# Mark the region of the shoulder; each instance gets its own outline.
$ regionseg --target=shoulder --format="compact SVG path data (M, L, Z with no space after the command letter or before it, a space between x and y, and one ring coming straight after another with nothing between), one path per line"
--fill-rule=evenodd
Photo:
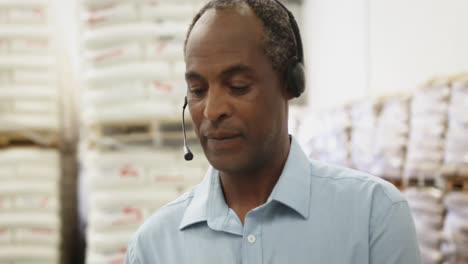
M128 263L153 263L161 257L161 252L175 253L171 251L177 250L173 244L181 241L181 234L179 228L180 223L188 206L191 202L194 196L194 190L196 187L191 191L186 193L161 208L145 221L135 233L128 246L127 259ZM154 252L156 247L159 252Z
M319 182L324 186L339 191L344 195L349 195L358 196L362 198L378 198L391 204L395 203L404 202L405 200L400 191L392 184L380 178L363 172L326 163L313 160L311 162L311 176L313 181Z
M180 240L179 224L184 214L185 210L190 203L193 197L193 190L182 195L175 200L166 205L160 209L149 218L145 222L136 232L133 236L128 245L126 263L132 264L149 263L158 263L161 256L161 252L167 252L171 254L177 249L168 244L169 241L176 242ZM158 252L154 251L157 247Z
M179 225L189 204L190 204L194 196L194 190L192 190L186 193L185 193L169 203L164 206L151 215L139 229L135 235L145 238L146 237L150 238L157 234L160 236L164 234L164 233L177 232L179 228Z
M369 242L371 263L382 263L397 256L394 252L398 252L398 258L406 263L420 263L418 253L415 230L408 204L401 192L392 184L378 177L362 172L317 161L311 161L312 193L316 193L314 197L321 199L318 207L325 203L330 212L327 219L345 219L345 221L337 221L346 229L352 226L362 235L362 239ZM388 252L393 252L391 257Z
M335 202L335 206L342 208L345 205L350 212L360 212L360 215L366 217L371 225L386 215L394 206L407 203L401 192L392 184L378 177L362 172L313 160L311 163L312 193L321 193L320 199L331 199Z
M155 212L141 225L134 235L133 242L140 244L156 243L161 240L162 237L167 236L175 236L179 231L179 226L187 207L191 202L194 196L194 190L198 187L196 187L188 192L183 194L176 199L170 202Z

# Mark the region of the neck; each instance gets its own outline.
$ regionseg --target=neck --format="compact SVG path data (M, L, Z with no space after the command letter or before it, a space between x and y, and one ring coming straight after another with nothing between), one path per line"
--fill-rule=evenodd
M287 136L278 147L277 152L268 159L261 168L248 173L236 174L231 174L223 172L220 173L220 179L227 205L236 212L242 223L244 223L245 215L251 210L265 203L269 197L282 172L289 153L290 145L289 137Z

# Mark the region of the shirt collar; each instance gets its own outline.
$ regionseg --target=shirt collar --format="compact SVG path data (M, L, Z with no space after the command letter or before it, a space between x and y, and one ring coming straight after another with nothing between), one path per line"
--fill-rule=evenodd
M268 201L274 200L283 204L300 214L303 218L307 219L309 216L311 193L311 166L310 162L298 143L293 137L291 143L290 151L282 173L269 198Z
M290 151L282 173L267 202L268 203L273 200L283 204L292 209L306 219L309 217L309 206L311 194L311 181L310 176L311 170L309 161L299 145L293 137L291 143ZM219 179L219 172L215 169L210 167L207 172L204 179L194 191L194 195L192 200L185 212L179 228L181 230L193 224L206 221L209 227L215 230L222 230L226 227L225 223L229 213L229 209L225 201L221 186ZM232 233L237 233L234 229Z

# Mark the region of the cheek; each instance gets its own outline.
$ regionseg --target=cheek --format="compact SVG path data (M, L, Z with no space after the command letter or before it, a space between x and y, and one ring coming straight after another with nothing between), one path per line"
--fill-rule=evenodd
M199 129L201 124L202 118L202 110L200 110L200 107L192 106L189 105L188 109L189 111L189 116L185 116L187 121L187 118L191 118L193 125L195 131L198 136L199 132ZM185 114L187 115L187 113Z
M238 117L247 127L249 134L253 135L255 140L261 137L271 129L271 119L272 117L270 108L269 110L270 105L262 98L257 98L259 99L252 102L246 103L237 109Z

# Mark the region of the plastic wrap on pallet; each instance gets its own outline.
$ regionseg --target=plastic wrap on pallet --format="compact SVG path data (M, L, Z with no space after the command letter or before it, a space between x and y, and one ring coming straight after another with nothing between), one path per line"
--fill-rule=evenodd
M98 252L99 253L91 251L93 250L88 250L87 253L87 260L89 263L98 264L119 263L124 263L125 261L126 252L126 248L124 248L116 252L108 252L104 253Z
M182 163L180 143L182 134L179 114L187 87L184 81L185 65L183 58L183 43L190 20L201 1L188 0L155 1L139 0L81 0L82 13L79 17L82 30L82 61L88 70L82 75L85 86L81 99L81 122L83 128L81 162L80 191L80 214L87 238L87 264L122 263L129 238L143 221L161 207L200 181L208 165L199 151L200 162ZM187 135L190 143L194 138L194 131L190 128Z
M25 37L23 38L9 39L9 51L13 53L36 54L40 53L41 54L47 53L51 53L53 48L51 41L47 38L33 38Z
M148 186L154 186L173 187L168 190L177 190L181 184L192 183L194 184L201 180L207 167L206 162L201 161L181 166L180 161L181 157L179 151L156 151L150 150L128 150L111 153L88 152L84 158L84 165L89 176L89 187L93 190L110 190L129 187L141 188Z
M63 210L59 185L61 180L61 162L59 150L44 147L60 144L60 111L59 74L55 36L56 29L53 24L50 0L0 0L0 69L0 113L0 140L2 147L0 151L0 209L0 240L4 241L0 247L0 263L58 263L62 252L60 248L62 227L61 211ZM37 144L43 147L21 147L27 144ZM9 238L5 241L5 234ZM20 141L22 145L15 144Z
M9 263L11 260L11 263L45 263L52 264L59 263L60 256L57 248L50 247L46 245L30 246L32 245L17 244L19 245L5 246L0 247L0 261L3 263Z
M59 247L61 238L60 199L58 182L60 178L60 155L57 150L28 147L11 147L0 151L0 189L0 237L0 262L23 260L24 261L44 261L50 263L56 263L59 255Z
M7 5L10 10L10 18L15 18L10 25L0 28L1 45L4 52L0 60L0 68L4 69L0 76L0 108L2 112L0 130L15 133L15 137L28 138L39 143L48 144L40 140L41 135L30 132L39 130L57 133L60 127L58 105L58 75L56 55L51 48L53 42L52 29L49 24L41 24L34 20L27 20L29 16L42 16L46 9L42 2L25 2L19 1L13 4L1 2L0 6ZM46 94L53 95L47 98Z
M150 23L136 23L120 25L115 25L86 31L84 37L84 44L87 49L96 49L103 48L120 43L122 44L137 41L149 41L153 39L167 39L184 40L187 27L186 23L167 22L167 23L152 24Z
M84 60L87 65L95 67L101 67L113 65L118 64L135 62L143 59L144 55L144 51L142 45L137 42L132 42L134 43L119 44L104 48L95 50L85 51L84 56Z
M443 230L445 209L443 198L443 192L434 188L426 188L412 187L406 189L403 193L407 200L411 210L415 224L422 257L424 263L440 263L443 258L440 248L444 240Z
M184 4L180 3L173 3L175 4L152 2L148 2L147 4L142 6L142 16L145 20L152 21L184 20L192 16L196 12L194 4L188 3Z
M381 110L381 104L377 102L367 101L356 103L351 106L351 159L353 165L356 169L370 173L372 171L375 164L376 154L376 147L375 149L377 123L378 117Z
M450 88L448 80L439 80L428 83L422 88L415 92L412 98L411 107L410 131L409 136L406 162L404 172L404 176L407 181L410 179L436 179L440 174L443 162L445 140L448 117L448 111L450 96Z
M329 112L313 115L305 113L304 118L301 122L298 132L298 140L309 157L311 158L344 166L350 166L349 147L350 143L349 140L350 134L349 130L350 126L350 118L348 108L341 108Z
M2 12L0 13L2 18L2 22L6 24L18 25L19 24L45 24L48 22L49 12L49 7L44 2L36 1L35 2L31 1L27 4L25 3L21 4L20 1L16 1L16 3L11 3L9 4L2 1L0 4Z
M90 9L85 10L81 16L82 23L88 28L97 28L105 26L122 24L127 23L134 22L138 20L138 16L137 9L134 3L130 2L122 3L113 3L101 6L101 7Z
M468 237L468 194L461 192L451 192L447 194L444 202L447 208L447 213L444 228L444 235L445 239L442 247L442 251L446 259L446 263L451 264L468 263L468 243L467 245Z
M157 210L174 199L187 189L187 185L193 186L200 181L207 167L206 162L202 161L184 165L180 163L181 157L179 151L169 150L157 150L149 148L143 148L130 145L116 150L110 150L104 151L84 149L81 158L85 179L81 188L80 195L86 195L86 199L81 198L83 203L81 209L87 230L88 249L89 263L96 263L121 256L121 252L125 249L129 239L134 231L150 216Z
M397 97L386 99L383 103L382 110L379 115L376 126L375 151L375 160L370 170L371 174L386 178L393 178L400 179L406 154L406 147L408 138L409 126L409 100L405 97Z
M452 87L452 95L449 108L449 120L444 156L444 161L445 165L461 167L468 167L468 93L468 78L464 78L453 82Z

